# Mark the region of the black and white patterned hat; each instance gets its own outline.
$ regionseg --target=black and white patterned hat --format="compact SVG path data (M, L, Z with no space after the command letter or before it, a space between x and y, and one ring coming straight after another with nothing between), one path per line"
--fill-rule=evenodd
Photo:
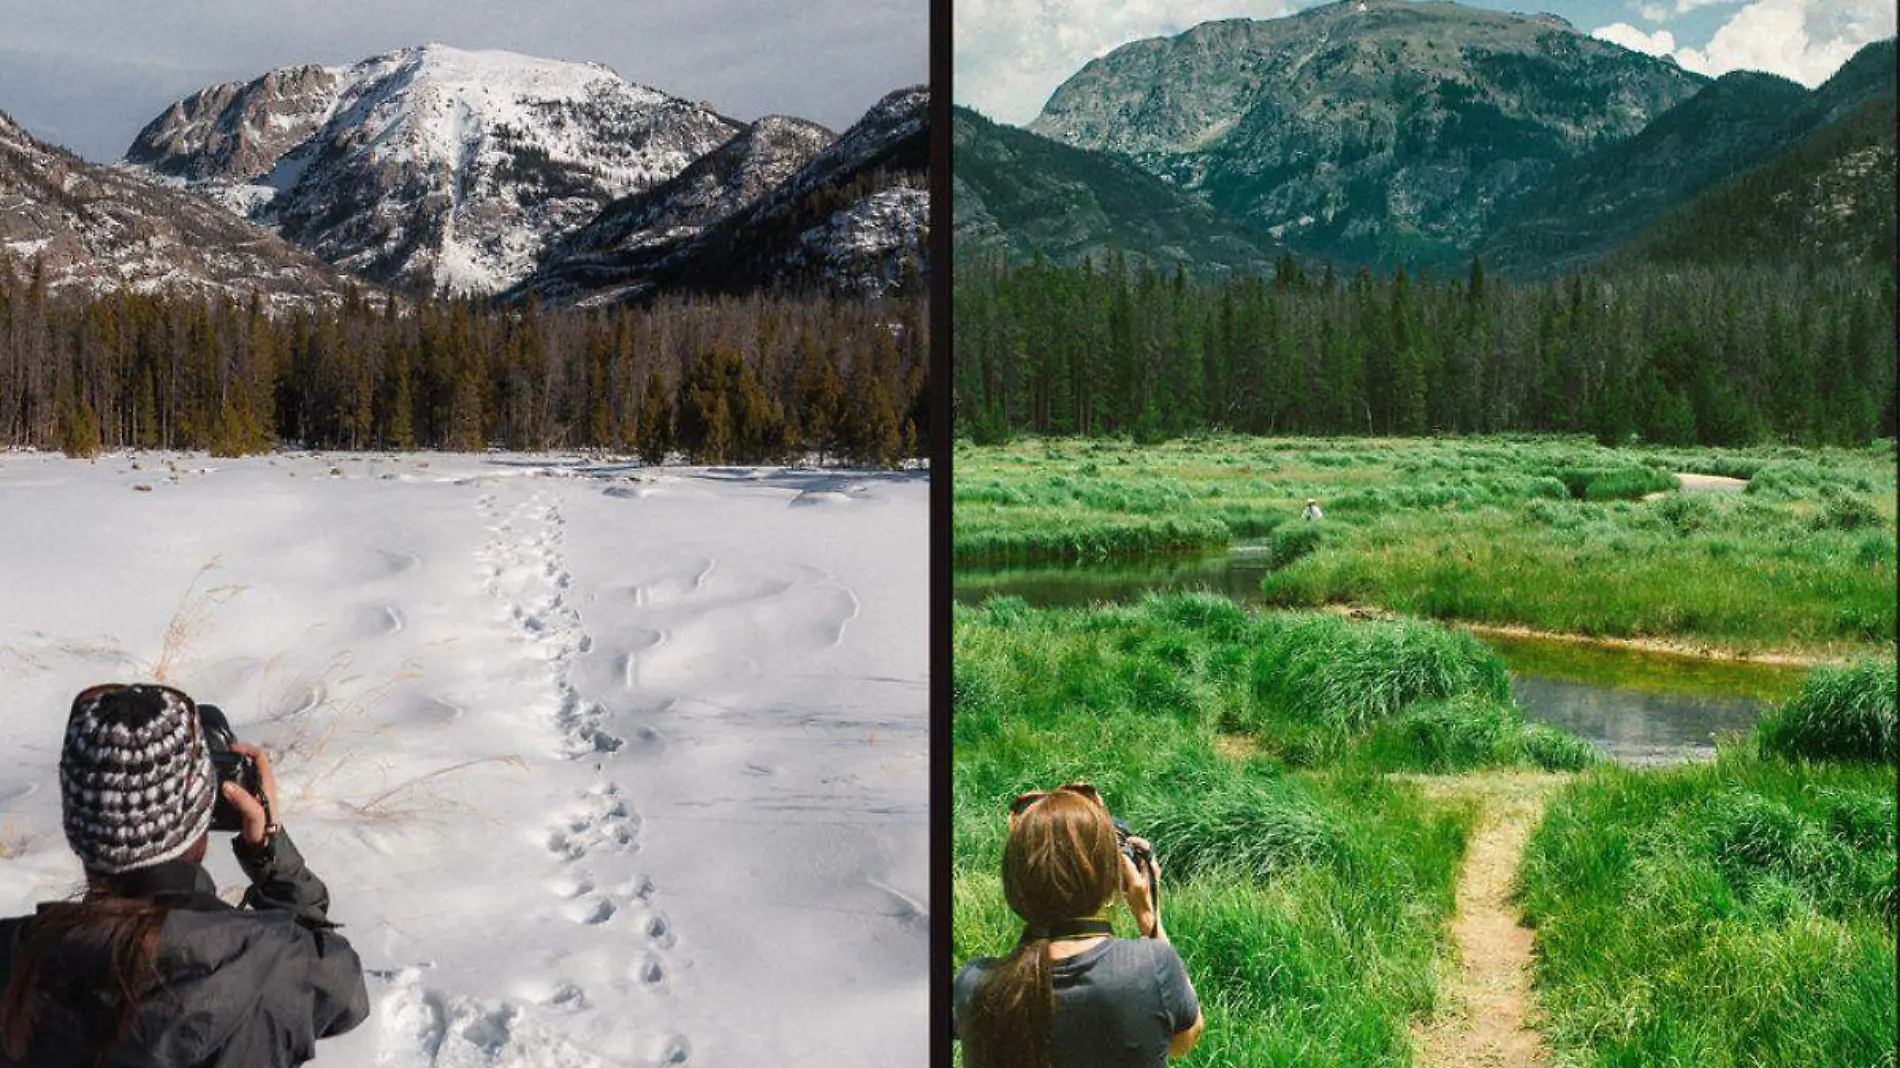
M179 690L155 685L93 687L79 694L70 713L60 764L64 830L70 845L90 873L115 874L155 865L185 854L210 828L217 782L194 703Z

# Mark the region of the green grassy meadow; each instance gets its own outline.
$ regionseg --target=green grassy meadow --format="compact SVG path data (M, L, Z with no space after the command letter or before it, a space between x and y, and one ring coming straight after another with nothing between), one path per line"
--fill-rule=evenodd
M1890 645L1895 623L1895 462L1891 441L1856 450L1770 446L1753 449L1605 448L1585 438L1373 439L1270 439L1211 437L1140 447L1117 441L1040 440L957 450L953 550L960 570L1040 562L1099 564L1220 549L1235 541L1259 539L1274 562L1262 596L1279 606L1366 605L1415 616L1598 637L1674 639L1730 653L1780 652L1831 660ZM1741 493L1685 493L1673 490L1676 471L1749 479ZM1320 499L1327 519L1311 526L1297 518L1306 498Z
M1558 1067L1894 1065L1895 885L1894 459L1890 441L1862 450L1606 450L1582 439L1348 440L1209 438L1138 448L1122 442L1038 441L957 451L954 527L959 579L999 565L1072 565L1108 573L1252 539L1273 559L1256 608L1210 593L1153 594L1127 603L1040 609L1007 595L957 607L954 622L954 962L1007 951L1019 933L999 887L1005 805L1019 792L1085 779L1158 848L1166 923L1203 1000L1208 1032L1186 1065L1410 1065L1420 1063L1420 1027L1444 1019L1458 955L1449 930L1461 871L1499 777L1542 792L1544 812L1520 858L1513 905L1534 933L1537 1018ZM1774 702L1751 738L1725 742L1714 763L1635 769L1608 763L1591 744L1526 719L1510 698L1506 658L1516 670L1612 687L1734 694ZM1583 635L1668 639L1720 653L1783 653L1780 663L1702 659L1470 631L1462 621ZM1749 478L1742 493L1680 493L1673 472ZM1297 519L1308 496L1327 508L1320 525ZM1342 603L1385 610L1370 614L1322 610Z

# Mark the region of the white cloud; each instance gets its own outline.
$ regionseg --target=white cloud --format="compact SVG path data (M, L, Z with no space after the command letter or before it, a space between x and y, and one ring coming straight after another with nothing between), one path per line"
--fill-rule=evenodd
M1289 14L1295 7L1290 0L986 0L958 0L953 6L955 100L1000 121L1021 124L1034 118L1055 88L1090 60L1122 44L1144 38L1178 33L1204 21L1223 18L1271 18Z
M1702 7L1737 4L1742 0L1677 0L1674 11L1678 14L1685 14Z
M1661 22L1670 17L1670 10L1667 6L1660 4L1642 4L1635 9L1640 16L1649 22Z
M1824 81L1866 43L1896 34L1896 11L1890 0L1755 0L1740 8L1701 48L1689 47L1664 28L1649 34L1620 22L1594 30L1592 36L1647 54L1672 56L1683 68L1716 77L1739 69L1776 73L1812 87ZM1678 0L1678 11L1724 0Z
M1660 56L1670 55L1676 49L1676 42L1672 33L1666 29L1659 29L1651 35L1625 23L1615 23L1593 31L1592 36L1638 52Z
M1863 45L1895 33L1897 13L1889 0L1757 0L1738 11L1701 49L1682 48L1673 53L1683 67L1715 76L1735 70L1758 70L1782 75L1812 87L1826 80Z

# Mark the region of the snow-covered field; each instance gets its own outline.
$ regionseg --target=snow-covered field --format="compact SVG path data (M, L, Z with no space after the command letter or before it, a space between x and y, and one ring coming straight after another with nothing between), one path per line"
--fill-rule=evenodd
M114 454L89 463L51 455L0 452L0 916L76 890L81 874L59 831L56 757L71 695L92 682L162 678L227 711L241 736L266 746L278 763L285 823L334 896L333 915L365 959L375 1015L358 1032L320 1043L319 1066L896 1065L927 1063L928 486L923 476L756 469L637 470L554 456L286 455L247 458ZM220 885L235 890L242 879L222 843L210 861Z

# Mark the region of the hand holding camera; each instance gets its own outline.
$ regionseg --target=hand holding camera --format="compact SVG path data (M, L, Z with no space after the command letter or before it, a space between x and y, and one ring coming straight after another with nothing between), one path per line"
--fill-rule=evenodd
M1159 864L1151 844L1146 839L1133 835L1127 822L1117 817L1114 821L1121 851L1123 895L1143 937L1166 938L1161 927L1159 901L1160 897Z
M219 786L219 795L214 808L212 829L218 831L238 831L245 845L254 849L264 846L275 829L273 813L277 810L274 775L267 755L257 747L237 741L226 717L215 705L199 704L198 709Z

